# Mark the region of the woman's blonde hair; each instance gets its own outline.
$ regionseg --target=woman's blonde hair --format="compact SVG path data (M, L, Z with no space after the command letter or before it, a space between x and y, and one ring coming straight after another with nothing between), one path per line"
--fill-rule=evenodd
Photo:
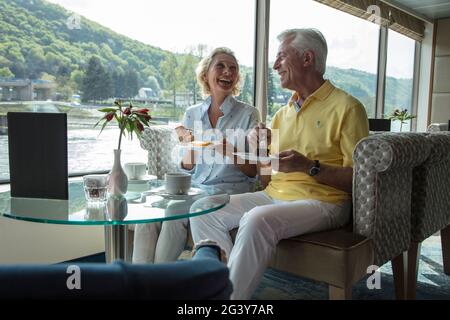
M202 94L205 98L211 94L209 86L205 78L208 71L215 56L219 54L226 54L232 57L236 62L238 70L237 79L236 83L232 90L232 95L235 96L239 95L240 91L240 78L241 80L240 74L239 65L237 60L233 51L228 48L224 47L219 47L214 49L211 53L202 59L197 66L196 71L197 81L202 90Z

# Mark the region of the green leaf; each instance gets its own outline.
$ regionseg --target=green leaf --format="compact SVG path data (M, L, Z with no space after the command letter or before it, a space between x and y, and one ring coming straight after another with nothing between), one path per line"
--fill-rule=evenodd
M108 123L108 121L105 121L103 124L101 129L99 135L101 134L103 130L106 126Z
M101 121L105 120L106 122L106 120L104 117L98 121L94 126L94 129Z
M115 112L119 109L115 108L114 108L110 107L112 108L108 108L96 109L101 112L107 112L105 113L111 112Z

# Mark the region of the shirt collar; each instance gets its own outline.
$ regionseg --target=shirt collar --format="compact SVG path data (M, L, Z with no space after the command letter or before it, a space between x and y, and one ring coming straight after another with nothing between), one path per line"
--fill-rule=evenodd
M314 98L315 98L322 101L326 99L333 90L335 88L333 84L328 80L326 80L317 90L310 95L307 99ZM299 96L300 96L298 92L294 92L289 101L289 106L294 107L295 107L294 103L293 102L298 100Z
M232 108L235 103L235 99L232 95L228 95L225 99L220 108L224 115L224 116L231 112ZM203 103L201 110L202 116L204 116L207 112L211 104L211 96L209 96Z

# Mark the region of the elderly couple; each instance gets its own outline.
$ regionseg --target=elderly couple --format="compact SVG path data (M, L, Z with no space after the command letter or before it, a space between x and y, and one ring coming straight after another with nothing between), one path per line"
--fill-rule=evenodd
M315 29L293 29L282 32L278 37L280 45L273 67L278 73L282 87L294 91L290 101L276 113L272 121L271 130L277 130L278 138L270 142L270 129L266 130L270 150L279 150L279 170L273 173L265 190L251 193L252 185L257 174L257 165L237 161L231 153L223 152L224 156L233 160L227 164L213 164L197 163L194 154L189 152L185 154L180 164L182 169L190 172L195 183L217 186L232 194L229 205L215 212L189 219L194 243L207 239L215 241L223 248L228 258L228 265L234 289L232 299L249 299L258 285L279 241L297 235L341 227L349 221L352 184L352 153L358 141L368 135L368 121L364 107L359 101L324 78L327 54L327 43L321 32ZM208 98L202 103L188 108L184 117L184 127L192 130L194 121L201 121L203 129L218 129L224 134L226 129L242 129L248 132L247 140L253 144L258 142L264 127L260 122L257 109L232 97L238 94L239 66L233 52L225 48L217 48L199 63L197 70L198 81ZM185 246L187 234L187 221L172 221L161 225L153 224L136 227L133 262L159 262L176 260ZM239 227L234 244L228 232ZM193 140L189 133L180 138Z

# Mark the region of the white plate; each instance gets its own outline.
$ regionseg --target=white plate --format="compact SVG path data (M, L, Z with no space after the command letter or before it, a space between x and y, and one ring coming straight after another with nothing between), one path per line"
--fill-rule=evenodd
M128 182L130 184L144 184L148 182L150 180L155 180L156 178L156 176L152 175L146 175L141 179L129 179Z
M164 187L160 187L155 189L146 191L141 194L146 195L153 195L160 196L166 199L177 200L185 200L204 193L205 191L201 189L197 188L191 188L188 192L187 194L176 195L174 194L170 194L165 191Z
M213 149L216 146L217 142L212 141L212 143L206 146L193 145L191 142L183 143L179 143L179 146L183 148L197 150L209 149Z
M237 152L232 154L235 155L242 159L246 160L251 161L268 162L276 160L279 160L279 158L274 156L258 156L252 153L241 152Z

